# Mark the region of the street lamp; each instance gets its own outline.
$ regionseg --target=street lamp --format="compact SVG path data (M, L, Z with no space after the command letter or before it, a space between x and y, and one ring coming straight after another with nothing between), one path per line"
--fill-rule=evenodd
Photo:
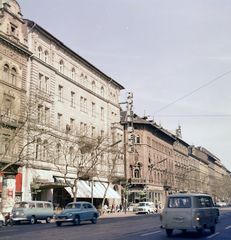
M145 189L147 195L147 175L150 169L153 169L154 166L168 159L166 158L154 164L151 164L146 173L145 182Z

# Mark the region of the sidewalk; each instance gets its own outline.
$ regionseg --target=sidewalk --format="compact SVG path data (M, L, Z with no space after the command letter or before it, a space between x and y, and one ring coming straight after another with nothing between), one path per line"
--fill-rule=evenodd
M108 213L100 215L99 218L115 218L124 217L128 217L135 216L136 214L135 212L131 211L126 211L126 215L124 211L120 212Z

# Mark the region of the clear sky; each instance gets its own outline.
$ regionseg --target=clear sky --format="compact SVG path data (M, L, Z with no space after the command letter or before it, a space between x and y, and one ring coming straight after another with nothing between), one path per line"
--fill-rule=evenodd
M140 116L148 115L150 120L154 118L157 123L169 130L175 129L181 124L183 141L196 146L202 146L219 158L226 168L231 171L231 46L231 0L111 0L18 0L22 11L23 17L34 21L52 34L73 50L113 79L125 87L121 94L121 102L126 101L126 92L133 92L135 112ZM121 106L125 109L125 105Z

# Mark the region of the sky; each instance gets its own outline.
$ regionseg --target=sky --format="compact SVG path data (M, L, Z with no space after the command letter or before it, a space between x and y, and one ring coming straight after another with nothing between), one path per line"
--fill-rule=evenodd
M142 117L145 113L151 121L153 119L164 128L168 130L177 129L180 123L183 141L191 145L202 146L216 156L227 169L231 171L231 37L231 0L107 0L18 0L24 18L32 20L45 29L86 60L126 88L121 91L121 102L126 101L126 92L132 92L135 113ZM127 105L120 105L125 110Z

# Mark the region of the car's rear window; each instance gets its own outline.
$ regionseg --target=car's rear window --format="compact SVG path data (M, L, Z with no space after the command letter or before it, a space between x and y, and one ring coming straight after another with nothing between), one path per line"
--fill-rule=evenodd
M170 197L168 200L168 208L190 208L191 206L191 201L190 197Z

